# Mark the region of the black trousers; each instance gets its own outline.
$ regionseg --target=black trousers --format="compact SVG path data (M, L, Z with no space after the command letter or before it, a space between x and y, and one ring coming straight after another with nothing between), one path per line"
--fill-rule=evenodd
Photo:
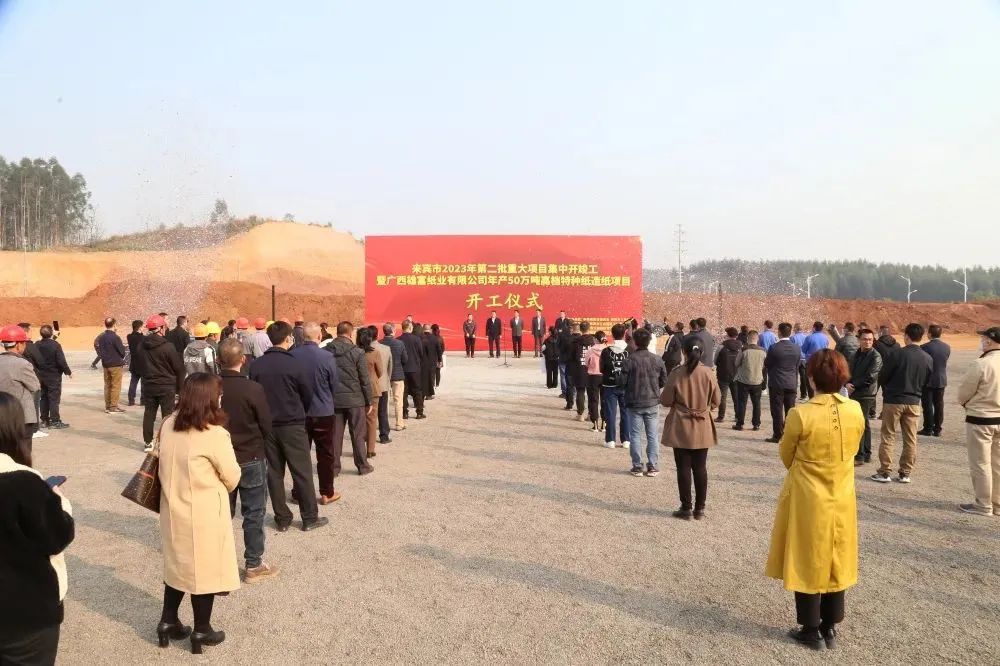
M865 421L865 429L860 444L858 453L855 459L864 461L871 458L872 450L872 434L870 424L870 411L874 409L875 401L875 397L867 397L863 398L852 398L859 403L862 410Z
M128 399L129 405L133 405L135 403L141 379L140 375L136 372L130 372L130 379L128 391Z
M686 449L674 448L673 451L677 474L678 491L682 509L692 510L692 477L694 482L695 493L694 510L703 510L706 502L708 481L707 468L707 459L708 449Z
M542 351L541 347L542 347L544 336L544 334L537 334L533 333L533 345L534 353L535 357L539 357Z
M795 597L797 622L806 628L817 628L823 625L829 626L842 622L845 614L845 591L821 594L808 594L796 592Z
M810 385L809 385L805 363L801 363L798 367L799 385L799 397L803 399L813 397L814 393Z
M389 439L390 428L388 414L389 392L384 392L379 396L378 409L378 413L379 435L380 439Z
M304 424L272 426L272 435L265 441L265 453L268 465L267 474L268 495L270 495L276 524L287 525L291 523L293 516L287 504L284 480L286 465L292 477L293 491L299 504L300 514L303 521L310 522L318 517L318 509L315 485L313 479L309 439Z
M603 382L603 375L588 375L587 395L588 409L588 417L591 422L597 422L601 417L601 386Z
M515 358L519 358L521 356L522 348L522 336L512 336L512 346L513 354Z
M785 414L796 405L796 389L784 389L773 387L769 387L769 401L774 430L773 436L780 439L784 432Z
M194 631L205 632L211 631L211 617L214 604L215 594L191 594L191 601L194 618ZM164 589L163 605L161 615L161 622L176 624L179 620L179 607L185 593L165 584Z
M334 473L338 475L341 468L341 461L345 432L349 430L355 466L359 471L368 466L367 455L367 408L363 407L335 408L334 412L333 433Z
M727 395L731 395L734 407L735 408L737 397L737 384L735 380L727 382L719 382L720 394L720 404L718 414L718 418L721 419L725 418L726 409Z
M474 357L476 339L465 337L465 349L467 357Z
M425 397L435 395L435 379L436 361L431 365L432 361L427 361L427 365L424 366L422 370L422 386Z
M924 421L923 428L926 431L938 434L942 431L942 427L944 418L944 397L945 387L939 388L924 388L922 396L922 408Z
M409 400L412 396L414 407L418 416L424 413L424 398L422 388L422 378L421 371L404 373L404 396L403 400L404 406L404 415L408 414L409 404Z
M143 391L143 401L144 411L142 428L144 441L147 445L154 440L154 425L158 409L161 416L161 422L167 418L173 411L175 403L175 394L173 390L168 390L149 388Z
M58 649L60 634L60 624L44 628L28 630L4 627L0 628L0 664L4 665L45 666L50 666L55 663Z
M558 375L558 359L545 359L546 379L546 384L547 388L557 388L559 380Z
M436 364L434 368L434 386L439 388L441 381L441 372L442 368Z
M760 385L750 385L737 382L736 387L735 409L736 415L736 425L740 427L744 426L745 420L746 409L748 398L752 404L752 418L751 423L753 427L759 428L761 423L761 399L763 387Z
M494 338L490 337L488 341L490 352L490 357L494 357L494 347L496 356L500 356L500 338Z
M39 415L41 422L56 421L60 421L60 409L62 382L62 374L52 374L44 373L38 375L41 387L39 402Z

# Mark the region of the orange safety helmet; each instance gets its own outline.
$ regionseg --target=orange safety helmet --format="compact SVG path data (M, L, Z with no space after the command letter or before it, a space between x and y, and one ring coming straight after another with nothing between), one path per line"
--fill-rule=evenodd
M239 330L247 330L250 326L250 320L244 317L240 317L236 319L235 328Z
M267 324L266 319L262 317L259 317L254 320L254 325L255 329L260 330L266 329Z
M151 331L156 330L162 327L166 326L166 322L164 318L158 315L152 315L146 320L145 325L146 329Z
M14 343L27 342L28 340L26 332L19 326L15 324L9 324L0 329L0 342L7 343Z

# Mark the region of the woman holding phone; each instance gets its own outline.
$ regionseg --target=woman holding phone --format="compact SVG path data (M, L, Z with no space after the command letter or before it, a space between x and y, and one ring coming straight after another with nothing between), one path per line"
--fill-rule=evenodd
M67 585L66 567L62 553L74 538L74 525L70 504L56 486L48 484L38 472L31 468L31 453L23 441L24 419L21 403L8 393L0 392L0 600L0 663L55 664ZM53 477L53 484L64 481L66 477Z

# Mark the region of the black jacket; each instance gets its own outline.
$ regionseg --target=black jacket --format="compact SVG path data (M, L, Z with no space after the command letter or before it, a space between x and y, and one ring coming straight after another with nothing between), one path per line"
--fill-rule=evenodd
M801 347L788 339L779 339L767 352L764 365L767 371L768 390L793 390L797 389L798 373L798 368L801 361Z
M137 364L137 359L139 355L139 349L145 337L142 332L136 331L127 335L126 342L129 354L129 371L136 374L141 374L141 367Z
M851 377L849 381L854 387L851 397L856 399L865 398L874 398L876 393L878 376L882 366L882 360L880 355L874 348L867 352L858 349L850 362Z
M371 404L372 389L364 351L348 339L343 337L336 337L325 349L334 355L336 361L338 382L334 400L335 408L352 408L365 407Z
M556 318L555 326L557 334L562 331L570 332L570 319L566 317Z
M927 383L927 388L939 389L947 387L947 366L951 351L950 346L939 339L932 339L920 347L933 359L933 368L932 373Z
M467 320L463 322L463 331L464 337L468 339L475 338L476 334L477 327L476 322Z
M106 330L95 338L95 348L104 368L121 367L125 365L126 357L126 350L120 337L113 330Z
M729 383L735 380L736 372L736 361L739 354L743 349L743 344L737 339L726 338L721 345L718 356L716 358L716 368L717 380L720 385Z
M562 329L558 336L559 363L569 366L572 362L573 358L574 344L575 339L579 337L580 333L571 334L567 329Z
M486 326L487 338L492 339L500 338L502 335L502 320L498 317L495 319L489 318L486 322Z
M900 347L895 339L889 335L883 335L877 339L874 346L875 350L879 352L884 366L891 354L900 349Z
M578 389L587 387L588 383L588 376L586 364L586 356L589 349L596 344L596 338L592 335L588 333L573 337L572 359L569 371L570 377Z
M63 605L59 597L58 577L50 557L61 552L73 541L75 532L73 517L63 509L61 499L35 471L17 465L7 456L0 458L0 600L0 623L5 635L16 636L58 625L63 621Z
M176 349L165 337L151 332L144 339L140 347L141 355L140 363L143 391L151 394L172 391L179 395L186 374L180 354Z
M223 392L222 406L229 418L226 428L230 433L237 462L241 464L255 460L263 460L265 443L271 432L272 419L264 390L260 385L239 372L222 369L221 374Z
M424 368L425 371L429 369L435 369L438 364L442 362L443 350L441 339L428 332L423 335L424 359L427 364Z
M171 342L181 356L183 356L184 351L192 339L190 333L181 327L178 326L170 330L165 334L166 339Z
M53 378L63 375L71 376L72 372L68 365L61 345L53 339L43 339L34 344L36 361L35 370L39 377L46 377Z
M392 353L392 365L390 381L404 381L405 364L408 362L408 353L405 346L402 342L391 335L385 335L381 341L383 345L389 347Z
M312 400L312 375L299 360L286 350L280 347L271 347L251 363L248 378L259 383L263 388L271 414L273 427L305 424L306 413Z
M405 333L398 339L404 346L406 353L402 365L404 373L420 372L422 368L423 350L422 341L416 335L412 333Z
M700 343L702 354L701 364L713 369L715 362L715 349L716 343L714 338L709 331L705 330L691 331L683 338L683 344L686 344L689 339L695 339Z
M659 404L661 391L666 382L668 374L661 358L647 349L642 349L630 354L623 367L622 372L624 379L626 406L635 409L654 407Z
M879 378L883 393L883 404L917 405L921 404L923 390L932 374L934 362L930 355L916 345L907 345L891 353L887 359L883 359L883 364Z
M682 348L683 334L677 333L671 336L666 345L662 358L669 373L673 368L679 366L683 359L683 350Z
M543 340L543 348L542 352L546 360L558 362L559 358L559 349L558 338L554 335L550 335Z

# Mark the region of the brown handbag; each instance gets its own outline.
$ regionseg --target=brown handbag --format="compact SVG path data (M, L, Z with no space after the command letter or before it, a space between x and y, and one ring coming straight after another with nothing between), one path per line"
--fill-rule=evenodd
M161 494L161 485L158 477L159 457L159 445L160 433L157 434L156 448L152 453L147 453L141 467L134 475L121 494L125 498L141 506L159 514Z

